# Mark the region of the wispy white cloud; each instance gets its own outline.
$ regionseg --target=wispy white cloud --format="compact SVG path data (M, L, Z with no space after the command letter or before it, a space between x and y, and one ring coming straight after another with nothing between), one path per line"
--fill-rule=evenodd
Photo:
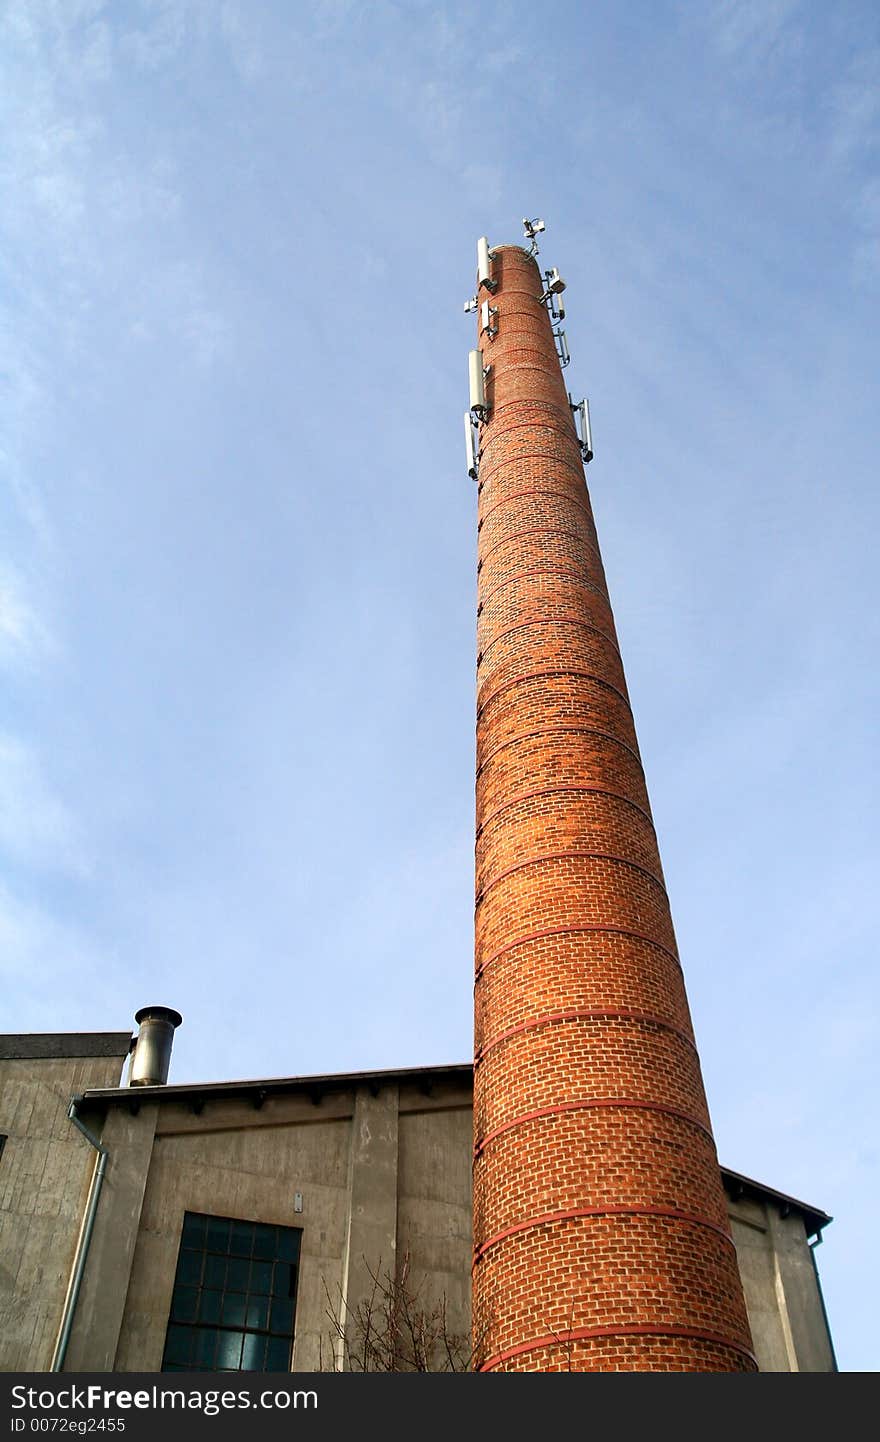
M75 930L54 919L49 912L18 897L0 883L0 976L6 985L14 985L17 997L24 1001L29 995L36 998L57 978L74 974L87 975L94 971L96 963L95 954L87 939ZM62 1025L68 1024L68 1018L58 1015Z
M67 397L80 386L99 397L109 363L106 334L116 334L121 345L146 338L207 369L228 353L230 324L224 309L224 292L210 277L202 254L191 245L171 139L157 130L133 159L131 144L107 121L109 88L133 72L169 64L201 24L236 48L246 71L255 64L243 17L230 5L220 18L200 3L155 3L135 7L126 32L115 9L97 0L50 0L38 6L15 0L0 11L0 286L0 371L4 377L0 404L0 521L7 536L7 559L0 580L0 660L17 665L50 655L54 618L28 593L22 578L59 549L44 457Z
M489 73L497 76L522 63L526 56L522 45L508 38L495 44L484 53L481 58L481 64Z
M28 359L27 386L20 377L10 403L13 410L50 396L45 374L55 372L60 350L74 366L93 355L91 329L115 316L120 334L132 334L142 317L129 314L140 293L149 292L150 332L161 336L163 328L190 342L197 361L217 354L223 293L210 294L202 265L191 255L170 137L157 133L135 159L128 144L106 123L105 82L121 83L132 66L168 64L187 36L186 23L193 14L223 39L241 71L253 73L258 60L242 12L228 4L217 17L200 7L150 6L141 11L143 25L120 36L110 28L114 13L100 5L49 6L38 23L15 6L0 19L0 49L6 52L4 137L0 157L0 186L8 195L0 227L15 306L5 324ZM179 276L187 274L190 300L181 309Z
M880 48L858 22L838 16L841 34L849 28L850 54L845 65L832 68L818 41L815 26L801 0L719 0L699 13L698 21L711 47L731 76L748 86L748 106L738 98L719 98L715 121L725 154L748 148L759 167L763 155L797 167L808 153L812 158L812 180L825 192L824 203L849 218L849 275L858 286L880 281L880 223L877 216L876 158L880 141ZM693 31L694 7L683 0L678 9L682 30Z
M880 47L874 47L854 56L842 81L831 89L828 104L828 153L832 163L845 176L847 204L856 233L852 267L854 279L860 283L876 283L880 278L880 183L877 179L876 164L880 141Z
M14 736L0 733L0 849L12 860L36 870L58 870L82 876L88 873L89 866L81 830L73 815L53 789L35 752Z
M184 41L187 28L187 10L180 0L153 0L144 17L144 23L135 28L123 32L120 38L120 51L131 58L139 71L152 72L160 69L178 56Z
M858 159L866 149L875 147L880 141L880 47L874 47L854 57L844 78L831 89L829 98L830 134L830 148L833 158L843 161Z
M226 44L230 58L241 78L250 85L256 82L264 72L265 62L263 49L247 9L232 0L226 0L220 11L220 32Z
M26 584L12 566L0 562L0 665L32 665L40 656L51 652L54 648L51 638L27 592Z
M483 10L457 7L441 7L425 10L404 63L398 63L399 39L394 31L385 38L387 70L383 95L402 118L402 123L417 134L427 160L460 177L467 192L491 204L493 191L498 194L491 168L481 155L479 165L461 163L474 154L474 118L488 101L500 102L502 77L520 66L525 52L522 43L512 38L507 7L487 5ZM537 67L530 79L530 103L547 93L544 73Z
M169 335L185 343L185 350L199 366L208 367L229 353L231 340L231 328L221 306L214 304L201 267L196 261L183 260L167 266L161 273L143 274L132 288L128 300L129 317L127 329L135 340L156 342Z
M307 7L309 13L310 27L316 39L321 40L339 35L345 27L356 19L358 7L357 0L312 0ZM387 8L378 0L375 10Z
M718 0L704 12L704 18L718 50L727 56L765 63L771 54L791 41L790 23L800 8L800 0ZM685 7L685 12L693 16L692 7Z

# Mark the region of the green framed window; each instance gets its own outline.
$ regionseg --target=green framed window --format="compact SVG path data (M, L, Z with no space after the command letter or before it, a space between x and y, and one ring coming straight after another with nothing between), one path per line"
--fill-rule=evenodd
M300 1229L185 1212L162 1365L162 1372L289 1371L293 1335L301 1233Z

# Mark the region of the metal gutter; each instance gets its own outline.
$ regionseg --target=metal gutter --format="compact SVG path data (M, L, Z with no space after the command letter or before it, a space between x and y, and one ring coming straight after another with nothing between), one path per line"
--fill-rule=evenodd
M832 1361L832 1371L838 1372L839 1368L822 1287L815 1255L816 1249L822 1242L822 1234L819 1230L814 1241L808 1243L813 1270Z
M63 1371L74 1318L90 1246L109 1153L103 1144L77 1116L77 1107L84 1099L76 1095L71 1100L68 1110L68 1117L96 1151L95 1164L64 1303L59 1331L50 1368L51 1373Z
M246 1079L235 1081L150 1086L114 1088L88 1088L79 1101L96 1105L122 1103L129 1105L155 1100L166 1102L188 1100L194 1097L204 1098L243 1095L262 1091L268 1095L294 1091L339 1090L358 1084L375 1085L397 1081L435 1084L445 1081L463 1082L470 1079L473 1069L470 1063L465 1064L302 1076Z

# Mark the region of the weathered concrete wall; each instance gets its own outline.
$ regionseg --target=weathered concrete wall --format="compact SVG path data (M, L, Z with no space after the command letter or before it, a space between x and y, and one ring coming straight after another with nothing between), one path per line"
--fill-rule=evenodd
M471 1203L471 1096L468 1084L454 1080L423 1086L402 1078L335 1088L249 1095L135 1096L106 1108L100 1103L83 1117L108 1146L109 1163L65 1370L159 1371L162 1358L184 1213L188 1210L303 1229L292 1368L297 1371L331 1370L345 1352L334 1337L332 1315L345 1319L350 1344L357 1344L357 1314L370 1294L373 1274L408 1269L407 1289L428 1313L445 1304L448 1334L470 1334ZM65 1117L69 1096L89 1086L112 1086L119 1076L119 1058L0 1062L3 1085L0 1129L12 1137L0 1167L0 1369L45 1370L49 1365L95 1153ZM833 1371L833 1360L802 1217L771 1200L743 1195L729 1205L756 1351L761 1371Z
M359 1336L367 1337L374 1320L370 1315L381 1295L384 1277L394 1277L397 1263L397 1228L399 1087L387 1086L372 1093L365 1088L357 1090L350 1134L347 1223L342 1272L342 1292L338 1314L346 1335L347 1347L339 1337L335 1353L338 1368L349 1370L352 1354L364 1356L358 1345Z
M95 1228L69 1343L64 1370L68 1372L113 1371L134 1251L139 1233L146 1182L151 1167L158 1103L142 1106L134 1100L135 1113L127 1108L115 1108L108 1113L99 1137L109 1153L99 1207L100 1225Z
M460 1099L441 1093L427 1099L414 1096L403 1100L399 1126L399 1162L397 1227L399 1265L409 1259L409 1289L428 1313L445 1304L448 1337L463 1339L455 1365L470 1358L472 1226L472 1114L469 1098Z
M729 1212L757 1359L761 1372L826 1372L835 1370L834 1359L823 1311L816 1275L801 1216L793 1212L784 1217L774 1203L743 1197L729 1203Z
M295 1370L317 1370L322 1346L329 1366L326 1284L330 1297L339 1298L348 1214L352 1094L327 1095L317 1106L304 1095L268 1097L259 1110L239 1099L209 1102L199 1116L181 1104L161 1106L113 1371L160 1370L184 1213L190 1211L303 1228L298 1299ZM303 1213L294 1212L295 1192L303 1193Z
M330 1313L347 1323L349 1342L357 1346L357 1314L370 1296L373 1275L395 1270L406 1251L412 1284L426 1307L447 1301L450 1331L468 1333L470 1311L470 1097L464 1088L446 1088L430 1098L411 1088L388 1085L327 1093L317 1102L302 1094L268 1096L257 1109L246 1099L209 1100L197 1115L186 1105L165 1102L159 1107L151 1158L144 1179L137 1240L130 1257L130 1276L118 1233L123 1215L132 1216L140 1182L135 1180L153 1124L148 1107L124 1121L132 1159L127 1169L126 1199L102 1201L71 1354L71 1369L157 1372L161 1363L184 1212L188 1210L303 1228L292 1369L299 1371L333 1370L344 1358ZM112 1327L100 1300L109 1293L125 1299L114 1357L107 1350ZM302 1193L303 1212L294 1212L295 1193Z
M112 1087L119 1084L127 1038L122 1039L116 1056L46 1056L0 1059L0 1132L9 1136L0 1161L0 1371L46 1371L50 1365L95 1154L66 1116L70 1097L90 1087Z

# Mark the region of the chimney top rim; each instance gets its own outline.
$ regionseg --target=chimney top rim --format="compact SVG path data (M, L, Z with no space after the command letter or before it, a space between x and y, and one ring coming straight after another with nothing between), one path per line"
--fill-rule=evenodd
M146 1020L163 1020L169 1022L175 1029L182 1024L183 1016L176 1010L167 1006L157 1005L141 1007L135 1014L135 1022L139 1025Z

